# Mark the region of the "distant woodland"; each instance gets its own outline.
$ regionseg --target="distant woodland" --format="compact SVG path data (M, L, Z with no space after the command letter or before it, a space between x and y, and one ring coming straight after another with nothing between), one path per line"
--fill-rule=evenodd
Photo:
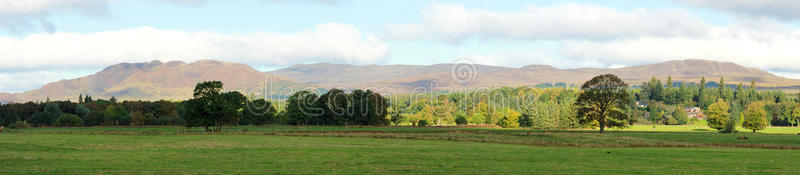
M4 104L0 105L0 125L12 128L41 127L177 125L193 127L203 127L210 131L221 130L223 125L253 125L276 124L301 125L409 125L414 126L479 124L513 128L518 127L548 129L597 127L597 123L582 122L575 102L584 91L579 87L560 86L542 87L507 87L440 94L409 94L390 97L368 90L351 90L330 89L324 92L300 91L281 101L249 98L237 91L225 91L220 81L199 82L194 90L192 99L181 101L119 101L114 98L106 99L95 99L89 94L81 94L76 101L48 101ZM775 126L798 126L800 122L800 94L787 93L777 90L756 90L754 83L747 85L739 84L733 85L725 84L724 78L710 84L704 77L697 83L673 82L671 78L664 81L652 77L651 81L628 88L624 106L618 107L627 117L624 121L626 125L647 124L680 125L705 120L711 128L722 129L739 126L755 129L768 125Z

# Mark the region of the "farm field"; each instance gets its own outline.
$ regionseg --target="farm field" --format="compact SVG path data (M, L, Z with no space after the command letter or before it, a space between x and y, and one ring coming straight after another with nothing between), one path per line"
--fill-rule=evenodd
M795 128L771 128L764 131L777 133L751 133L723 134L693 129L694 126L649 126L636 126L621 130L613 130L606 134L597 134L587 130L536 130L485 128L434 127L348 127L310 126L302 127L275 125L262 127L245 126L229 127L221 134L197 132L181 127L148 127L140 128L118 127L56 128L38 128L9 131L0 134L0 174L207 174L307 173L346 174L527 174L533 173L556 174L716 174L726 173L765 174L800 174L800 168L794 165L800 158L800 136L793 134L779 134ZM747 140L735 139L745 135Z

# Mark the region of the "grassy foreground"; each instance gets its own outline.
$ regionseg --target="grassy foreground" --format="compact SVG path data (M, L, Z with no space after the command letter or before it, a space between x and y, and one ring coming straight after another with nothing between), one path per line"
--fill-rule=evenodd
M647 174L718 174L734 172L740 174L766 173L793 174L800 173L800 167L795 165L800 159L800 151L794 150L728 148L601 148L545 147L490 143L392 139L249 135L95 135L73 134L7 134L0 137L0 174L50 173L55 174L129 174L207 174L269 173L326 174L396 174L400 173L423 174L529 174L533 173L556 174L613 174L624 173Z
M799 128L769 128L761 133L742 132L735 134L719 134L699 126L635 126L625 129L610 130L608 134L598 134L591 130L539 130L457 127L386 127L286 126L277 125L264 127L242 126L225 128L225 133L205 133L181 127L143 127L37 128L0 132L0 174L278 174L530 174L721 174L725 173L748 174L796 174L800 173L800 136L794 134ZM745 140L737 138L742 136L749 137Z

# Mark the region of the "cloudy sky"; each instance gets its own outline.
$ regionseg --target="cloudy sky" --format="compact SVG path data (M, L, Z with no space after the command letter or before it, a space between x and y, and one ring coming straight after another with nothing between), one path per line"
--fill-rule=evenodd
M37 88L48 82L86 76L115 63L178 60L190 62L202 59L211 59L245 63L265 72L293 64L322 62L356 64L422 64L449 63L461 58L469 58L480 64L514 67L533 64L546 64L561 68L594 67L608 68L660 62L669 60L693 58L727 61L758 68L791 78L800 78L800 0L676 0L558 1L539 0L531 1L431 1L409 0L400 1L356 0L247 0L237 1L203 0L0 0L0 92L19 92Z

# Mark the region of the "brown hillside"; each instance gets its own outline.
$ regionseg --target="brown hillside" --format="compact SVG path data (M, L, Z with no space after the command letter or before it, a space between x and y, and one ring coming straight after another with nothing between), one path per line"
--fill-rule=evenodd
M287 79L260 72L244 64L223 62L210 60L203 60L188 64L178 61L163 63L159 61L153 61L146 63L123 63L111 66L95 74L71 80L64 80L46 84L42 88L13 95L17 99L5 98L14 101L40 100L48 97L52 100L77 100L79 94L88 94L95 98L102 98L106 99L114 96L119 99L154 100L164 99L175 100L181 100L190 98L194 87L198 82L213 80L219 80L223 82L226 90L237 90L244 93L250 89L262 87L266 75L272 76L274 88L293 87L305 87L300 84Z
M744 67L734 63L692 59L666 62L612 69L587 68L573 69L560 69L545 65L531 65L518 68L511 68L481 65L477 65L477 75L475 80L464 83L456 83L451 76L451 65L445 64L422 66L391 65L387 66L363 66L337 65L333 70L330 64L314 64L293 66L289 68L268 72L274 74L284 76L301 82L325 88L341 87L356 88L379 88L388 87L400 92L408 92L417 87L430 88L432 79L436 81L440 87L467 88L473 88L511 86L531 86L542 83L556 83L560 82L577 85L582 83L594 76L607 73L618 75L632 85L637 85L649 80L652 76L664 80L671 75L675 81L698 82L704 75L709 82L718 81L720 77L725 77L727 84L742 83L749 85L750 80L755 80L758 86L765 87L773 87L779 84L783 86L800 86L800 80L784 78L757 69Z

